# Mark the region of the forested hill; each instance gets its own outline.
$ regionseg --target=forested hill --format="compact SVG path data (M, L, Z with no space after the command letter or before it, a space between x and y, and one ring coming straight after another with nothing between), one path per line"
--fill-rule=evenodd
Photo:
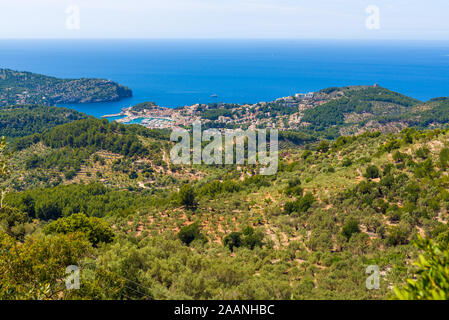
M426 105L424 103L412 98L381 87L356 87L330 88L319 91L329 94L334 93L335 98L324 103L304 111L302 119L304 127L311 131L325 133L327 136L335 138L340 135L357 134L367 131L398 132L405 128L416 124L411 120L417 120L418 113L413 118L409 115L416 111L419 106Z
M335 138L341 135L358 134L368 131L399 132L405 128L412 127L421 129L444 128L449 124L449 98L442 97L423 102L381 87L344 87L342 88L331 88L320 90L330 95L333 94L334 98L324 103L304 111L302 119L304 129L325 136Z
M334 126L339 126L355 124L361 124L364 120L371 119L375 119L379 116L386 115L400 115L404 113L412 107L417 105L421 102L414 99L381 87L349 87L340 89L326 89L322 91L338 90L340 94L338 98L316 107L305 111L303 121L308 122L311 128L318 130L322 130Z
M0 106L19 104L35 104L54 105L58 103L79 103L100 102L117 101L123 98L132 96L132 92L129 88L109 80L84 78L78 79L60 79L53 77L27 72L21 72L8 69L0 69Z
M11 139L10 146L15 159L11 160L17 170L13 170L8 183L10 188L23 189L41 185L50 186L64 182L71 183L83 180L87 182L99 179L106 184L121 187L136 187L138 183L142 185L151 183L169 173L161 167L163 154L168 155L169 132L162 130L151 130L139 125L125 125L114 122L109 123L106 119L88 118L69 122L50 128L38 130L32 135ZM33 125L29 124L25 128L27 132L39 128L39 124ZM17 135L25 133L17 130ZM42 123L46 120L37 117ZM55 107L62 112L63 108Z
M73 121L87 118L88 115L67 108L36 105L17 105L13 106L0 107L0 136L7 136L9 139L43 132L45 130L66 123Z

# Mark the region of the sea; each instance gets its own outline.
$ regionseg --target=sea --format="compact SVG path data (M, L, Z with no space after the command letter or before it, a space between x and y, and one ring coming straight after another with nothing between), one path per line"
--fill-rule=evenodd
M75 78L88 77L109 79L127 86L133 90L133 97L116 102L62 105L95 116L119 113L121 109L141 102L152 101L161 106L173 108L198 103L225 102L230 103L257 103L295 94L313 92L327 87L357 85L379 85L424 101L436 97L449 96L449 41L416 41L312 40L0 40L0 67L23 71L29 71L62 78Z

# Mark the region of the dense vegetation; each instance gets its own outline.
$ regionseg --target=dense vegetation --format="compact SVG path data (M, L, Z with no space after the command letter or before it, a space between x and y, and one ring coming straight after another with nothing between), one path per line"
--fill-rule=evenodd
M166 142L161 142L169 138L168 132L163 131L149 130L138 125L130 126L119 124L115 122L110 123L106 120L89 118L64 124L47 130L42 133L24 137L16 140L13 145L17 150L26 152L31 147L47 150L43 152L29 152L25 158L21 157L20 161L24 161L25 167L28 171L33 170L45 170L47 174L45 180L51 184L62 182L52 169L57 169L56 173L61 171L65 179L71 180L85 166L90 163L93 167L96 163L104 166L105 159L97 153L103 154L107 152L112 153L117 156L105 155L116 158L115 170L130 174L134 170L131 165L126 166L127 161L143 157L151 157L154 162L159 162L161 158L160 150ZM145 164L139 164L140 171L145 169ZM147 139L152 140L151 146L146 144Z
M138 156L146 155L148 151L139 140L135 133L130 129L123 125L119 125L115 122L110 123L106 120L88 119L66 124L53 129L41 135L41 141L46 145L52 148L70 147L73 148L91 148L94 150L107 150L116 153L122 154L126 156Z
M20 104L35 104L54 105L58 103L78 103L97 102L116 101L123 98L132 96L132 92L129 88L108 80L98 79L89 79L85 78L79 79L59 79L54 77L46 76L29 72L22 72L6 69L0 69L0 106Z
M134 125L127 126L95 119L83 119L60 125L13 141L7 151L5 141L0 142L0 188L3 194L0 209L0 298L5 299L390 299L447 299L448 279L447 265L449 189L449 129L421 130L407 128L396 134L372 132L319 141L311 132L286 131L282 133L279 169L274 176L259 176L257 166L191 166L173 165L168 161L169 132L152 130ZM415 108L417 102L381 89L373 89L366 101L389 102L406 109ZM68 290L64 287L65 269L69 265L78 265L81 271L80 290ZM366 288L367 267L375 265L380 269L380 288L372 290ZM341 99L354 99L356 106L368 112L358 91ZM428 102L436 108L446 103L445 98Z
M87 298L161 299L174 298L286 299L317 298L388 298L394 295L387 287L394 285L400 287L407 276L407 256L416 257L418 253L410 243L420 234L433 238L440 243L449 243L449 230L446 223L448 202L446 172L449 161L449 149L438 141L446 141L447 131L423 131L407 130L398 135L365 134L355 137L342 137L333 142L316 144L307 150L293 152L281 162L278 174L274 177L248 176L239 182L240 173L236 167L226 171L217 167L211 171L212 176L175 190L158 193L148 190L133 191L109 189L99 184L77 184L9 193L6 199L8 213L0 216L4 232L2 238L5 248L10 248L2 254L0 265L12 265L14 269L4 269L2 297ZM91 265L83 269L83 277L94 278L99 281L82 281L80 291L66 291L59 283L61 265L74 262L78 265ZM368 291L364 285L366 266L376 263L383 272L380 290ZM28 280L46 259L54 260L47 273L41 271L34 274L39 286L18 282L11 270ZM12 245L16 240L24 243L19 252ZM53 246L67 246L62 256ZM26 269L23 265L24 258L32 262ZM39 253L43 246L50 248L45 254ZM71 126L63 125L56 130L66 130ZM221 176L221 183L212 177L217 174ZM97 257L92 261L91 252Z
M315 108L309 109L304 112L303 120L311 124L311 129L321 131L334 126L341 126L345 124L345 119L346 115L351 113L362 114L373 114L377 116L381 116L387 111L390 116L404 113L409 108L418 104L419 101L383 88L378 87L376 88L371 88L346 90L344 97L337 99L331 101ZM389 108L378 108L383 103L389 104Z
M396 298L404 300L449 300L449 257L448 242L440 244L428 239L423 239L419 237L415 242L416 246L421 249L423 254L420 255L417 264L419 268L416 272L417 280L412 279L408 280L407 285L402 288L395 288Z
M98 217L103 217L109 215L126 216L134 212L137 206L142 205L149 201L145 196L145 194L131 193L127 191L111 190L98 183L97 184L81 185L74 184L43 189L33 189L18 193L10 193L6 200L10 205L25 213L31 218L36 218L44 221L69 216L76 213L83 213L89 216Z
M17 105L0 108L0 136L6 136L9 138L21 137L37 133L41 133L45 130L59 125L77 120L84 119L88 117L87 115L67 108L42 106L36 105Z

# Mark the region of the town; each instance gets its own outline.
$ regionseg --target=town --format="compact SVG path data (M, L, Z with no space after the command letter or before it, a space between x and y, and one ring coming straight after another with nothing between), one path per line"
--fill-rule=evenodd
M277 128L281 130L296 129L301 126L307 126L307 123L301 121L303 111L316 106L327 102L334 97L324 92L320 92L298 93L292 96L282 97L270 102L261 102L253 104L242 104L244 105L220 103L198 104L175 108L168 108L159 106L152 102L147 102L132 106L123 108L119 114L104 115L103 118L108 118L116 121L120 123L131 124L137 123L153 129L187 127L191 125L196 121L201 121L206 127L219 128Z

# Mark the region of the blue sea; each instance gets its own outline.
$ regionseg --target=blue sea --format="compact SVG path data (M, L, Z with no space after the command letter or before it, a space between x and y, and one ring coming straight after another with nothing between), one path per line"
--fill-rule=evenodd
M68 107L99 117L106 114L118 113L124 107L147 101L153 101L162 106L173 107L209 102L254 103L302 92L316 91L330 86L367 85L377 84L390 89L423 100L441 96L449 96L449 42L363 41L350 41L322 40L318 41L286 40L0 40L0 67L33 72L64 78L92 77L110 79L130 87L134 94L132 98L111 103L73 104Z

